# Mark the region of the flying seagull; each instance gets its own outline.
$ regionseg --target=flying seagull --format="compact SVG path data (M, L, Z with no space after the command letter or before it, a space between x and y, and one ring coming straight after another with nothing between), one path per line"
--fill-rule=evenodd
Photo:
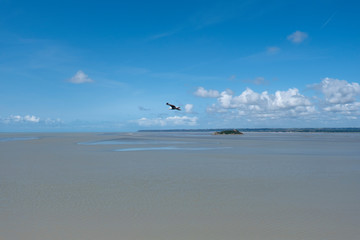
M181 110L180 107L175 107L177 106L167 103L165 104L170 106L169 109L170 110L179 110L180 111Z

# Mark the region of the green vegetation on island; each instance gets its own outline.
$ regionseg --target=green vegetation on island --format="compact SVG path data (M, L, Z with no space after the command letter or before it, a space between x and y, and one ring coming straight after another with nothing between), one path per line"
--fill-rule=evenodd
M223 134L228 135L239 135L243 134L243 133L236 129L232 129L234 130L226 130L214 132L214 135L219 135Z

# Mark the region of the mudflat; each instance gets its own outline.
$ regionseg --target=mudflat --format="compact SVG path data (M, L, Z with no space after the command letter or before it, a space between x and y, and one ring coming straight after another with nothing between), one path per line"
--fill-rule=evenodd
M183 239L192 240L232 239L271 240L320 240L357 239L360 233L360 133L245 133L241 135L213 135L209 133L157 133L144 132L140 133L0 133L0 239L9 240L64 240L132 239L141 240Z

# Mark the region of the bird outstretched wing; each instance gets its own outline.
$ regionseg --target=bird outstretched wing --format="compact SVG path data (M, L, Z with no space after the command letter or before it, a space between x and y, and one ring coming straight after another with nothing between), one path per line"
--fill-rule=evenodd
M176 106L172 104L166 103L167 106L168 104L171 108L171 110L179 110L180 111L181 110L180 107L176 107Z

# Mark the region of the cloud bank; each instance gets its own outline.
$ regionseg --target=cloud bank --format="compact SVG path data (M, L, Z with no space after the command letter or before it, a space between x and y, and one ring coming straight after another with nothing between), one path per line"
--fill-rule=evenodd
M64 123L63 122L60 118L56 119L49 118L41 119L40 117L33 115L23 115L25 116L19 115L9 115L11 116L4 117L0 117L0 125L5 126L22 127L20 126L37 127L43 127L48 126L46 127L54 126L58 126Z
M342 80L330 78L324 78L321 83L312 85L311 88L319 91L323 94L324 98L322 101L324 111L329 112L338 113L346 115L353 115L353 117L359 116L360 106L359 95L360 97L360 84L355 82L351 83L347 82L346 80Z
M258 118L278 118L286 116L296 116L307 115L316 111L309 99L299 93L299 90L295 88L284 91L276 91L275 94L271 94L266 91L260 93L254 92L252 89L248 88L236 97L231 91L223 91L217 99L217 103L207 108L207 112L225 112L232 111L239 116L244 115L251 115Z
M6 124L9 123L38 123L40 122L40 118L33 115L27 115L23 116L17 115L10 115L10 116L5 118L1 118L1 122Z
M291 88L285 91L276 90L274 94L266 91L259 93L247 87L240 95L235 95L233 91L229 89L221 92L214 90L208 90L203 87L199 87L194 93L195 96L206 98L216 98L216 102L206 108L208 113L226 113L228 117L236 118L246 116L247 119L259 120L284 118L311 119L317 118L318 119L332 117L328 114L341 114L352 119L358 119L360 115L360 87L359 83L350 83L344 80L329 78L324 78L319 84L315 84L309 87L318 91L322 96L318 98L314 96L308 97L304 95L296 88Z
M314 85L314 87L319 89L325 96L325 101L330 104L345 104L352 103L356 101L356 97L360 95L360 87L359 83L350 83L346 82L348 81L329 78L324 78L320 84Z

